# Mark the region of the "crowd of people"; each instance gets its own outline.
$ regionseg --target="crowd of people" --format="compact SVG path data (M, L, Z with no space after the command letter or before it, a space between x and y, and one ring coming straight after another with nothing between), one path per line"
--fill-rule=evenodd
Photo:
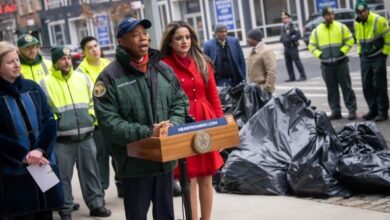
M53 219L53 211L57 211L63 220L72 219L72 212L80 209L80 204L74 201L71 183L75 164L78 172L82 195L92 217L108 217L112 212L105 207L105 191L109 185L110 156L115 174L115 180L119 197L123 197L126 219L145 220L152 201L154 219L173 220L173 181L181 176L176 161L156 162L127 156L126 144L150 137L158 137L161 128L184 124L190 115L195 122L224 116L219 98L217 86L235 86L245 80L258 85L264 91L272 94L275 90L276 60L274 52L262 41L263 35L260 29L250 30L247 35L248 45L252 47L246 63L238 39L227 35L228 31L226 24L215 24L215 38L205 43L202 51L197 33L186 21L176 21L168 24L163 34L160 50L149 48L150 38L146 30L152 27L150 20L127 17L118 24L116 35L118 43L113 61L103 58L96 38L89 36L82 39L80 43L84 59L76 70L72 66L70 49L61 45L54 46L51 51L51 61L46 60L39 52L40 42L30 34L19 36L16 46L6 41L0 42L0 220L35 219ZM389 102L387 92L386 59L390 51L390 31L387 19L369 11L365 1L358 0L355 7L357 18L355 24L355 36L361 63L363 90L370 111L362 117L366 120L384 121L388 119ZM348 65L348 53L355 41L347 27L334 19L332 8L327 6L322 9L324 20L312 33L309 45L310 52L321 61L321 72L327 88L329 105L332 112L329 119L342 118L339 94L339 84L349 113L348 120L356 119L356 98L351 86ZM212 215L213 194L212 177L223 165L223 160L219 152L211 152L186 158L190 189L192 219L210 220ZM289 78L287 82L296 80L292 63L296 65L300 73L299 81L307 80L297 47L300 36L291 21L288 12L282 12L283 25L281 35ZM27 166L48 165L60 179L60 183L43 193L27 170Z

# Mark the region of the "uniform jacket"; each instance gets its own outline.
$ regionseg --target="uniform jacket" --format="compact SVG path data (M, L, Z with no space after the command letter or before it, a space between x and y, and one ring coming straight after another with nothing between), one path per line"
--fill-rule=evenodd
M104 58L100 58L100 66L96 67L89 64L86 58L84 58L82 62L81 62L76 70L77 71L83 73L87 75L91 78L92 82L95 83L97 78L101 72L110 62L109 60Z
M36 60L32 63L28 63L20 56L19 56L21 64L21 73L25 79L29 79L34 81L38 83L46 76L51 73L50 72L50 68L52 64L51 61L46 60L44 57L38 54Z
M51 107L57 121L57 127L58 131L57 134L59 142L79 142L91 137L94 127L95 117L92 100L92 84L89 77L72 69L67 76L63 76L60 70L56 70L53 65L51 69L51 74L46 77L40 83L48 98Z
M128 143L133 142L147 138L152 135L152 124L166 120L176 125L184 123L188 105L188 99L182 90L171 68L159 60L159 56L156 51L150 49L148 66L146 74L136 69L130 64L131 58L123 47L118 46L116 50L116 59L105 68L98 78L94 90L94 100L95 110L99 125L105 135L109 139L112 144L113 156L117 162L118 175L121 178L141 176L153 176L172 171L176 162L169 162L163 163L140 159L127 156L126 146ZM152 101L152 83L156 84L157 89L154 93L156 98L154 104Z
M359 54L363 57L371 58L381 54L388 55L390 54L390 30L389 25L387 19L373 12L369 12L368 18L366 22L362 22L358 17L354 23L355 35L357 42L357 50Z
M337 21L333 21L328 28L325 23L322 23L315 28L311 35L308 48L309 50L315 57L320 58L322 63L326 63L331 64L346 59L348 53L354 44L354 40L352 35L350 31L347 26Z
M245 59L243 54L242 49L237 38L232 37L228 36L226 40L229 50L233 64L231 64L235 67L242 79L245 79L246 75L246 68ZM204 44L204 48L203 49L205 54L211 58L214 64L216 63L216 59L218 55L218 49L217 40L214 38Z
M29 174L23 161L29 151L36 149L41 150L50 162L55 172L57 171L53 153L53 147L56 136L56 124L44 93L37 83L30 80L26 80L20 77L13 83L8 82L0 77L0 183L0 216L10 216L59 207L63 204L63 200L61 184L58 184L53 188L43 194Z
M248 59L248 76L249 80L257 84L262 86L266 91L271 93L275 90L276 68L276 60L274 52L263 42L260 42L250 53Z
M293 23L291 22L290 21L287 25L283 25L281 31L281 35L280 40L283 44L285 48L297 47L299 44L299 40L301 37L300 32L295 28Z

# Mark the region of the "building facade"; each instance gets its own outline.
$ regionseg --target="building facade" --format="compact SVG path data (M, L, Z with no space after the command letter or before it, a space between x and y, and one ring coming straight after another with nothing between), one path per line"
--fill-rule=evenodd
M221 0L145 0L141 1L127 0L22 0L8 1L0 0L2 8L7 4L17 4L18 12L6 14L0 23L0 37L6 38L12 36L12 30L16 35L25 32L35 33L41 40L44 47L50 47L54 45L66 45L76 49L84 36L90 35L95 36L106 53L113 52L116 44L115 29L118 23L124 16L131 16L151 19L151 14L154 22L161 27L154 37L154 46L158 47L162 31L169 22L175 20L186 20L192 25L199 35L201 43L214 37L213 29L216 23L225 23L228 27L229 35L237 37L242 45L246 46L246 33L253 28L258 28L262 30L264 35L264 41L271 42L278 41L282 24L281 17L281 11L288 11L292 16L293 21L302 30L306 20L314 13L319 12L322 5L327 4L339 8L352 8L356 0ZM383 7L386 0L366 0L370 5ZM157 10L150 13L149 7L153 7L157 4ZM0 13L0 17L5 15Z

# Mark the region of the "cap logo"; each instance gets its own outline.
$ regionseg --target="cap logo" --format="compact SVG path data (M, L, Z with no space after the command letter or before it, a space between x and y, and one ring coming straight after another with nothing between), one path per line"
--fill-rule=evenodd
M26 35L24 38L25 41L29 43L33 41L33 37L30 35Z
M138 20L136 19L132 17L131 17L126 21L131 22Z
M359 5L358 8L358 10L364 10L365 9L364 5Z
M333 11L333 9L329 7L328 10L327 8L328 13L332 13Z
M70 49L68 48L64 48L63 51L64 54L67 55L71 55Z

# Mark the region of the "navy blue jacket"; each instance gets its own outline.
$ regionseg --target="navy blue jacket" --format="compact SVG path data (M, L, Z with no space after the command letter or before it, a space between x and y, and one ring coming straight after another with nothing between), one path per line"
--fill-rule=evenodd
M61 184L57 185L43 194L34 181L26 169L26 165L23 161L29 151L39 148L50 161L55 173L57 170L53 153L53 148L56 138L56 124L44 93L37 83L33 81L24 79L20 77L13 83L7 81L0 77L0 216L11 216L60 207L63 202L63 196Z
M242 79L245 79L246 75L246 67L245 60L242 49L237 38L232 37L228 36L226 42L227 40L227 43L233 64L238 72ZM216 63L216 59L218 55L218 49L217 40L214 38L209 41L205 42L204 45L203 49L204 53L212 59L214 66Z

